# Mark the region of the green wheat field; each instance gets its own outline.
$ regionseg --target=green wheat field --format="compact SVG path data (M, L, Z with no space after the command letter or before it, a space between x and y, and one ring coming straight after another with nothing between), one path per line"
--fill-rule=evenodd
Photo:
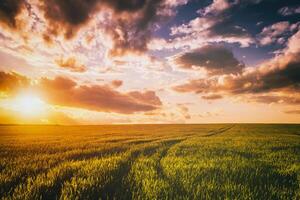
M147 199L264 199L300 199L300 125L234 124L215 124L211 125L127 125L79 126L0 126L0 199Z

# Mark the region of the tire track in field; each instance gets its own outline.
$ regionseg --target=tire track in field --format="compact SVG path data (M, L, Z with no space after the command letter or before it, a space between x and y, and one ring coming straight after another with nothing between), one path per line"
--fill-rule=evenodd
M150 156L159 148L163 145L167 146L162 152L158 161L157 171L160 177L168 182L172 186L176 187L176 191L180 191L184 192L178 183L175 183L165 174L161 165L161 161L166 155L170 148L179 143L180 143L189 138L188 136L181 139L171 139L166 141L162 141L162 143L156 147L150 147L143 149L137 149L137 151L132 153L132 156L126 162L122 163L117 172L114 173L114 177L113 183L108 185L101 189L104 198L116 196L128 198L132 197L129 185L124 186L124 181L127 177L132 165L139 155L145 153ZM121 150L117 148L110 149L103 149L99 151L87 153L88 154L78 154L70 155L64 162L85 160L87 159L89 160L98 157L103 157L113 152L118 153L125 150L126 152L126 148ZM69 175L75 173L73 171L65 177L61 182L54 185L53 188L58 198L60 196L63 183L71 179L73 175ZM14 180L10 187L10 191L5 191L6 195L11 197L14 192L14 190L19 184L16 185L17 182L20 183L18 176L17 180ZM209 137L215 135L220 134L232 128L233 126L227 127L214 131L207 135L202 137ZM35 176L48 172L63 163L59 161L49 168L45 170L40 170ZM47 191L48 192L42 191L41 194L43 198L54 197L52 189ZM151 143L151 140L147 141L147 140L141 143L147 144ZM24 174L25 176L28 174Z
M223 133L224 133L229 130L233 128L235 125L230 125L232 126L223 127L217 130L212 131L208 132L210 133L202 136L203 137L209 137L222 134Z
M300 133L297 132L291 135L297 136L300 136Z
M130 149L130 146L126 143L124 147L117 147L115 146L111 148L106 149L102 149L90 152L79 153L75 153L68 156L63 160L59 160L53 163L46 169L40 169L36 171L27 172L25 171L21 173L18 177L15 177L9 181L3 184L0 184L0 200L2 196L3 197L12 198L17 188L24 184L28 184L28 178L32 177L35 179L39 176L50 172L57 167L65 163L76 161L90 160L98 157L102 158L111 154L121 153L126 151ZM52 187L54 191L47 189L45 192L42 188L40 194L41 192L42 199L55 199L53 193L60 194L61 192L62 186L64 182L71 180L74 173L78 170L69 170L68 174L63 179ZM143 144L151 142L147 141ZM58 197L60 195L55 195Z
M161 165L162 160L167 154L170 149L177 144L178 144L188 139L190 137L186 137L185 139L178 140L177 142L171 143L168 147L164 149L160 155L158 162L157 170L158 174L163 180L167 181L167 182L173 189L174 187L174 191L176 191L176 193L182 194L186 194L186 191L181 186L178 182L174 181L170 178L168 176L164 171L162 164ZM171 199L176 197L171 195Z
M132 199L132 192L130 186L126 182L128 174L131 169L132 165L139 155L141 155L143 151L149 151L149 153L156 150L155 149L159 147L150 147L152 146L141 149L133 150L131 154L127 160L125 162L121 163L117 170L114 173L112 182L107 185L99 191L99 197L102 199L115 199L113 198L122 199Z
M164 180L166 180L171 187L174 188L175 193L180 195L183 196L187 195L187 190L186 192L182 186L181 186L180 182L175 181L170 178L167 174L165 174L163 167L161 163L162 160L167 154L170 149L177 144L178 144L188 139L190 137L186 137L185 139L178 140L178 142L175 142L163 150L158 161L158 164L157 171L160 177ZM229 126L223 127L217 130L210 131L209 134L202 136L203 137L209 137L221 134L233 128L236 125L233 125ZM174 198L175 198L174 194L173 194L169 197Z
M142 144L141 145L149 144L149 146L145 146L139 147L139 145L135 146L130 154L130 155L125 161L121 163L117 170L113 172L113 178L111 182L103 187L104 188L99 188L99 190L95 196L95 199L132 199L132 194L133 192L129 182L128 181L128 176L133 164L139 156L143 154L144 155L150 156L156 152L161 146L163 144L159 144L155 145L155 142L153 143L149 141Z
M121 162L116 170L112 171L111 173L113 177L112 181L107 184L103 185L104 186L95 190L97 191L93 191L92 199L113 199L117 197L119 198L122 197L122 199L131 199L132 195L132 192L131 192L129 187L128 186L125 182L132 165L132 164L137 158L137 157L143 153L150 154L154 153L157 148L159 148L159 145L155 146L156 145L152 146L151 143L152 141L148 140L150 141L145 141L133 147L133 149L128 148L127 150L130 151L128 158ZM55 197L59 198L61 195L64 183L71 180L73 176L69 176L68 178L62 181L57 189L57 196ZM100 156L102 157L109 156L110 153ZM92 157L87 160L87 161L94 158L96 157ZM44 199L48 199L46 195ZM150 146L144 146L145 144L146 144ZM76 172L72 173L75 174Z
M88 160L99 157L104 157L110 154L117 153L128 150L128 148L119 148L113 147L110 149L103 149L92 152L84 153L76 153L72 155L67 156L64 160L59 160L53 163L47 168L43 169L39 169L35 171L22 171L19 176L15 177L14 177L10 180L4 183L0 184L0 197L5 197L10 198L14 194L16 189L22 185L27 184L28 178L33 177L34 179L40 175L45 174L46 174L58 166L71 161L75 161ZM65 180L68 180L72 178L72 177L69 178Z
M132 195L129 187L124 183L125 177L126 179L129 171L130 171L132 163L135 161L138 156L142 154L151 155L159 148L161 144L151 145L152 141L148 141L144 141L134 146L132 151L130 155L126 161L120 163L120 166L116 170L112 172L113 178L112 182L109 183L102 188L99 188L98 192L93 196L93 199L98 199L100 195L101 199L112 199L117 196L118 197L123 197L128 200ZM58 199L62 192L63 184L66 182L71 180L79 169L72 169L67 171L66 176L58 179L54 185L49 188L41 188L39 194L42 199ZM116 150L114 148L110 149L107 149L103 151L98 152L94 152L90 154L86 155L78 155L72 156L72 159L67 159L63 162L76 161L87 161L98 157L102 157L109 156L109 154L119 153L124 152L128 149L130 152L130 148L127 148L122 151ZM48 173L49 172L56 167L63 163L59 162L60 163L53 166L46 170L41 171L38 174ZM151 146L143 146L146 144Z
M154 146L149 146L146 148L142 149L138 149L138 152L125 163L127 163L126 170L121 173L116 173L117 177L114 180L114 184L112 184L113 188L116 191L109 192L105 191L100 195L104 199L132 199L134 194L134 192L138 192L136 187L140 187L139 183L134 179L132 179L132 174L130 173L133 168L133 166L138 160L140 156L150 158L154 155L158 153L160 153L158 158L155 158L155 162L156 164L155 169L160 179L163 176L160 174L161 170L159 169L160 165L160 161L163 156L167 153L168 149L172 147L174 145L182 141L187 138L170 138L168 139L159 141L158 143L153 143L156 145ZM122 188L120 189L118 191L118 188Z

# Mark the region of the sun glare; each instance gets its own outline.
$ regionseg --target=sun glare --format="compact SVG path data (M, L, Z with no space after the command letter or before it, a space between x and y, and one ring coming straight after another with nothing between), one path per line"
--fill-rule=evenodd
M29 116L34 116L42 113L45 108L45 104L39 97L32 94L24 94L26 95L21 95L17 97L16 98L13 102L13 106L15 110L16 111L24 115Z

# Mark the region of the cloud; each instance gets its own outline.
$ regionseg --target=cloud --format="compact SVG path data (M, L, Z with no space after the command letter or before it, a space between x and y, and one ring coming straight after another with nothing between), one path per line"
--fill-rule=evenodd
M300 6L298 7L287 7L289 6L281 8L278 10L278 13L284 16L294 15L296 14L300 14Z
M96 0L92 0L88 1L80 0L71 1L67 0L48 0L43 2L43 6L44 16L47 20L48 24L48 33L50 34L57 35L64 30L64 36L68 39L74 36L74 35L80 26L88 22L91 18L94 13L97 9L96 4L100 1Z
M202 99L209 100L215 100L223 98L223 96L221 95L215 94L211 94L209 95L205 95L201 97Z
M17 22L16 18L19 13L24 5L24 1L22 0L2 0L0 3L0 22L2 22L8 26L12 28L16 28L17 26Z
M208 36L212 37L215 36L221 36L225 39L226 38L235 37L238 41L238 38L249 38L250 36L245 29L238 25L234 23L232 14L235 10L235 9L241 5L242 4L236 1L231 2L226 0L214 0L212 4L202 10L199 10L198 13L200 13L203 19L205 19L211 22L211 26L206 29Z
M171 30L171 35L174 38L167 41L165 40L154 40L149 44L150 48L155 49L166 48L173 48L177 49L185 47L189 47L193 49L208 43L212 42L216 42L239 43L242 47L246 47L255 42L254 38L241 25L236 23L234 19L236 10L241 9L246 5L251 4L256 2L249 1L245 2L239 1L215 0L210 5L198 11L199 16L191 20L187 23L172 27ZM162 45L164 46L159 46L158 43Z
M272 59L255 68L250 67L237 74L224 75L220 76L214 76L204 79L196 79L190 80L186 83L174 86L173 89L178 92L207 93L224 93L233 96L243 94L257 94L256 100L261 101L259 95L263 93L276 92L292 95L295 99L288 100L287 97L268 97L262 98L267 101L282 101L291 104L298 104L299 100L297 95L300 90L300 49L298 45L300 41L300 31L299 31L291 37L288 42L287 47L282 54L276 56Z
M300 67L299 69L300 60L296 60L289 58L288 62L281 64L279 61L273 64L277 65L272 70L271 66L266 69L262 67L252 71L250 70L236 76L232 75L212 77L207 79L201 79L191 80L187 83L173 87L177 92L193 92L197 93L220 92L227 92L232 94L255 93L260 93L272 91L282 89L290 89L299 91L300 75Z
M55 62L59 67L67 69L73 72L85 72L87 70L85 65L78 63L78 62L75 57L70 57L65 59L61 57L61 58L55 60Z
M113 80L111 83L113 87L117 88L123 85L123 81L121 80Z
M263 28L262 32L258 35L258 38L260 45L265 46L265 45L269 45L273 43L276 43L281 44L285 43L287 37L294 33L299 29L299 23L291 24L287 21L281 21L283 22L278 22L269 26Z
M70 1L66 0L50 0L48 1L44 1L44 11L48 24L48 28L47 35L59 35L64 29L64 35L66 39L72 38L78 31L81 27L85 26L95 19L97 14L102 14L101 20L94 22L100 25L97 27L104 31L112 38L113 46L110 52L113 56L122 55L128 51L137 52L147 51L147 44L151 37L151 34L158 22L160 22L172 15L171 11L173 7L187 2L179 1L151 0L144 0L140 1L132 0L125 1L121 0L106 0L102 1L98 0L91 0L87 1L83 0Z
M210 74L222 74L237 73L242 70L244 65L238 61L230 50L222 46L216 45L209 45L187 52L175 56L173 62L179 67L185 69L205 68Z
M198 11L198 13L201 13L201 15L208 15L212 13L220 13L227 9L229 9L232 5L226 0L214 0L211 4L203 9Z
M148 91L142 92L136 91L132 91L128 93L126 93L130 96L134 98L139 101L143 102L147 102L149 104L153 105L158 106L162 105L162 103L159 98L154 91Z
M187 3L187 1L177 0L179 1L165 0L140 0L142 1L130 0L126 1L120 0L76 0L72 1L68 0L55 0L39 1L33 0L29 1L19 0L5 0L0 2L0 22L7 27L11 29L10 34L22 36L25 42L28 46L28 42L36 41L38 37L48 45L55 45L59 41L74 41L75 36L81 40L90 41L92 39L97 40L110 49L110 55L117 56L122 55L128 52L132 52L139 53L147 50L147 44L151 37L152 32L158 28L159 24L175 14L174 7ZM112 41L107 41L108 37ZM33 32L37 34L32 35Z
M149 1L133 1L131 6L121 1L117 5L113 5L116 13L116 16L112 19L112 23L109 24L109 33L112 37L114 46L111 52L112 55L123 55L127 51L139 52L147 50L147 44L150 39L155 24L161 20L165 17L163 11L165 5L164 5L162 0L151 0ZM119 12L122 12L121 8L125 9L128 8L131 13L133 11L137 13L132 15L130 14L123 17L122 14L118 16Z
M282 104L299 105L300 103L300 96L290 95L280 94L282 95L276 95L268 94L266 95L259 95L251 96L249 97L250 101L252 101L260 103L270 104L275 103Z
M191 116L189 112L189 108L185 105L187 104L177 104L177 106L179 110L179 111L181 114L185 119L191 119Z
M289 114L296 114L296 115L300 114L300 110L286 110L288 111L284 111L284 113Z
M102 112L112 112L126 114L131 114L137 112L142 112L151 111L157 109L162 104L160 100L153 91L144 91L146 92L133 91L126 93L122 93L113 89L106 85L79 85L74 81L68 78L64 77L57 77L54 79L41 78L38 89L42 94L45 101L51 104L70 107L75 107L90 110Z
M29 86L30 82L30 80L26 77L21 75L14 72L7 73L7 72L0 71L0 91L7 93L11 93L15 92L20 89L25 87Z
M115 84L113 88L108 85L82 85L69 78L58 76L53 79L41 78L38 80L32 80L19 74L13 72L9 73L4 72L0 72L0 92L4 92L7 97L14 95L19 91L27 90L34 91L41 95L42 99L49 104L69 107L80 108L94 111L105 112L111 112L125 114L130 114L138 112L144 112L156 110L163 104L154 91L149 90L145 91L138 91L120 92L115 89L116 87L121 85L123 81L117 80L113 81Z

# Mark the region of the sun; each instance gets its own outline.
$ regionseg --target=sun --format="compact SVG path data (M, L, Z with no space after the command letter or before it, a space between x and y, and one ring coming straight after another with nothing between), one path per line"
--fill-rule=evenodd
M37 96L33 94L22 94L18 96L13 100L12 104L15 111L26 116L35 116L41 114L45 109L46 104Z

